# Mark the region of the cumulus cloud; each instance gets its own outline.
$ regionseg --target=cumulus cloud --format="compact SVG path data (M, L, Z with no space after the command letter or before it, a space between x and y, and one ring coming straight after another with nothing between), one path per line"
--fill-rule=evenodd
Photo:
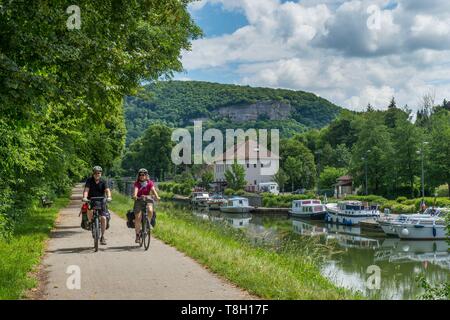
M236 10L245 15L249 24L230 34L194 41L192 52L183 53L183 64L187 70L219 68L228 65L233 65L239 83L253 85L311 91L340 105L358 110L365 108L368 103L384 109L393 95L400 104L407 104L411 107L416 106L421 94L434 90L437 100L444 98L449 91L450 53L450 0L324 0L318 1L308 0L283 2L276 0L204 0L191 5L191 10L200 10L206 3L219 4L226 10Z

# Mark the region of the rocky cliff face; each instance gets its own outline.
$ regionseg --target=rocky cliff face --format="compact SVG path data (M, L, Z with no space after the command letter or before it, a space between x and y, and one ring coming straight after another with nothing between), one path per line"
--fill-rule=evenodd
M233 122L242 122L255 120L265 118L269 120L285 120L290 118L292 110L292 108L290 105L280 102L259 102L249 105L241 106L243 105L233 105L225 107L222 107L217 110L218 114L222 117L226 117L230 118Z

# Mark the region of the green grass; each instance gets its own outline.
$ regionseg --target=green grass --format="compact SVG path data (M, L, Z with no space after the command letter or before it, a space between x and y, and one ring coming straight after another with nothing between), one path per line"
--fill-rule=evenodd
M16 225L12 238L8 241L0 241L0 300L7 299L21 299L26 290L36 287L37 283L37 279L33 278L30 274L39 264L45 248L45 242L54 224L55 219L59 210L67 205L69 201L67 197L55 200L52 208L39 208L36 204L30 211L20 224Z
M300 251L286 249L279 251L259 246L252 245L249 241L245 241L240 231L232 228L228 229L207 221L202 221L190 218L191 214L186 214L170 205L162 204L156 209L158 214L157 223L153 233L159 239L175 247L209 268L213 272L226 278L240 287L255 295L267 299L352 299L361 297L344 289L337 287L320 274L314 255L313 250L304 248ZM111 210L123 217L128 209L132 207L132 199L114 192L113 201L110 206Z

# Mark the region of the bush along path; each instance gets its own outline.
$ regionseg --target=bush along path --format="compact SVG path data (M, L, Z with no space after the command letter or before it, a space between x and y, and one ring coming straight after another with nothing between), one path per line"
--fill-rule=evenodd
M125 220L112 213L111 225L106 234L107 246L100 246L98 253L94 251L91 233L80 228L80 219L78 215L81 204L81 185L74 190L72 199L68 207L61 211L55 228L52 232L46 256L43 262L47 277L43 299L201 299L250 299L254 298L246 292L238 288L208 271L196 262L173 248L156 239L152 238L149 251L145 251L134 243L134 229L127 229Z

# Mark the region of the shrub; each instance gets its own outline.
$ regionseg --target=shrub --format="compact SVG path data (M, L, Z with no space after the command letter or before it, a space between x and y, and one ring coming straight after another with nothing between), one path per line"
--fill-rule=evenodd
M228 196L229 196L233 195L235 191L234 190L230 188L226 188L224 191L224 194Z
M345 200L366 201L365 202L377 203L381 205L387 202L388 200L385 198L381 196L373 195L362 196L358 195L349 195L345 197Z
M439 186L436 190L437 196L440 197L447 197L449 196L449 192L448 187L447 185L443 185Z
M407 200L407 198L403 196L398 197L396 200L398 203L401 203Z

